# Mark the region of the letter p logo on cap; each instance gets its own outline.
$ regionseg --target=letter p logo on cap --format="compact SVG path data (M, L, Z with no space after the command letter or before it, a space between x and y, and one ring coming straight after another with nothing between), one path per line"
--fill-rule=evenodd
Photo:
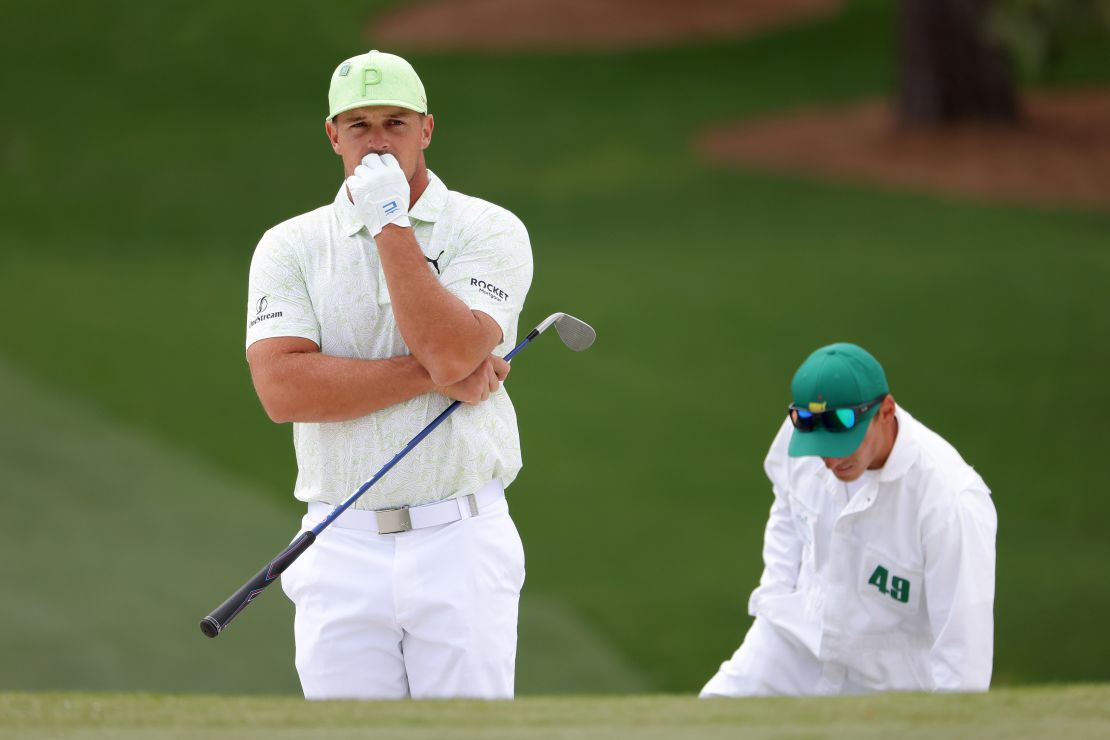
M374 67L366 67L363 71L363 94L368 95L368 88L381 83L382 79L382 72L380 68Z

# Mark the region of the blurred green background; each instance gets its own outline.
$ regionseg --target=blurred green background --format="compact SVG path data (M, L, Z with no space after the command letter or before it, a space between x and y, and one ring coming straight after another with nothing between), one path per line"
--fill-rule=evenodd
M957 446L993 488L999 516L995 684L1110 679L1110 596L1101 570L1110 559L1110 499L1101 460L1108 437L1099 409L1110 356L1110 213L993 204L712 167L696 160L690 139L707 125L804 105L886 95L893 81L893 4L859 0L837 16L739 40L617 53L507 55L408 54L426 84L438 125L428 163L452 188L505 205L521 217L531 232L537 272L521 324L562 309L591 321L600 335L594 350L579 357L543 343L519 359L510 384L522 428L526 464L510 499L528 556L518 667L520 692L696 691L738 644L747 627L746 600L760 573L760 542L771 495L760 465L787 402L789 376L809 350L834 340L861 342L884 361L898 401ZM327 77L340 59L368 48L367 23L382 2L201 2L4 5L0 126L0 316L0 475L5 531L0 543L0 689L125 689L171 691L295 692L290 607L276 588L264 596L219 641L204 640L195 623L292 537L299 523L290 428L269 423L254 396L243 355L243 311L249 257L265 228L330 200L342 171L322 136ZM1100 39L1080 35L1038 84L1110 82L1110 60Z

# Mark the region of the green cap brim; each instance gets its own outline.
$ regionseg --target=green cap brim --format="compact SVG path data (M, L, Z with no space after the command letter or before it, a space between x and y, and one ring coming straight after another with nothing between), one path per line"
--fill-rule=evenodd
M821 428L808 432L793 431L788 448L788 456L793 457L816 456L834 458L849 457L858 449L864 438L878 407L875 407L868 412L868 416L864 421L848 431L834 432Z

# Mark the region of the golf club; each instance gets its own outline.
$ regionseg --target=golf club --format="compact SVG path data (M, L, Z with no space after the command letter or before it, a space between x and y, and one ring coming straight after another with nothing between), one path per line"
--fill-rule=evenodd
M392 459L310 531L303 532L246 583L200 622L201 631L210 638L218 636L232 620L303 553L327 527L462 404L457 399L422 430ZM507 361L553 324L564 345L574 351L584 351L592 345L596 337L596 331L583 321L564 313L555 313L545 319L502 359Z

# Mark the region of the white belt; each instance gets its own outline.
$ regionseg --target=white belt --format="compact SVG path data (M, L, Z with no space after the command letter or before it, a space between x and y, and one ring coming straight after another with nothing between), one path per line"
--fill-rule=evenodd
M331 526L339 528L373 531L379 534L393 534L422 528L442 525L477 516L486 508L504 498L504 490L500 479L494 479L474 493L434 503L411 507L407 506L380 510L362 510L348 509L341 514ZM326 519L336 507L322 502L309 502L308 507L309 516L320 521Z

